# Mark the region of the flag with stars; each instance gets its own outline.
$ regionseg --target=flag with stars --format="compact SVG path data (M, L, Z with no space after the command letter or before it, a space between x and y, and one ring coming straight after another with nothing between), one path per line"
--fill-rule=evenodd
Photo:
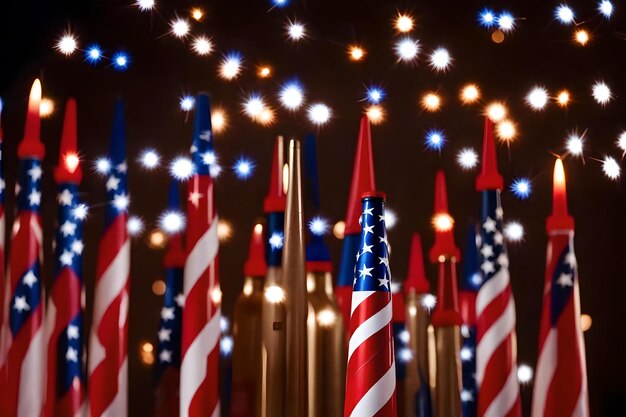
M185 302L183 308L180 390L180 417L220 416L219 387L219 354L221 303L221 293L219 283L217 261L219 242L217 232L218 220L214 196L214 183L210 173L215 161L209 97L205 92L197 95L193 142L191 152L195 172L188 182L187 225L186 241L187 249L184 277L184 292Z
M476 327L477 331L476 364L476 378L478 386L478 417L521 417L521 404L517 374L517 349L515 304L511 287L508 266L508 260L503 233L503 211L501 206L500 195L503 184L502 176L497 171L496 149L492 122L486 116L483 147L482 170L476 181L476 189L482 194L482 204L479 257L482 280L476 299Z
M127 187L127 165L126 161L124 107L122 102L118 101L115 106L113 125L109 154L109 169L107 173L106 188L105 228L101 237L97 264L93 313L89 349L89 401L90 417L112 416L123 417L127 415L128 385L128 367L127 348L130 266L130 241L127 231L129 197Z
M55 276L47 306L46 323L49 335L48 339L46 401L45 412L46 417L78 417L86 415L84 411L83 338L83 313L82 296L83 292L82 257L83 248L82 225L86 215L86 206L80 202L78 195L82 172L76 150L76 104L74 99L70 99L67 104L60 150L59 164L55 172L57 187L58 225L55 242Z
M476 223L471 223L468 228L467 241L465 248L463 263L463 273L460 284L460 305L463 324L461 328L462 338L462 345L460 353L462 373L462 387L461 396L463 417L476 417L477 409L476 358L476 298L478 289L482 280L480 273L477 242Z
M567 203L565 187L565 177L562 161L557 159L554 170L553 211L547 221L548 241L546 269L543 292L543 308L539 336L539 354L535 376L532 408L531 417L589 417L589 411L585 348L580 319L580 300L577 262L574 250L574 220L567 212Z
M405 406L406 402L405 397L406 392L405 389L407 377L407 365L413 358L413 354L409 345L409 333L406 326L405 305L405 297L403 292L401 283L394 282L391 286L392 298L392 324L394 344L394 353L397 360L395 364L396 370L396 390L398 414L403 417L409 413L413 415L415 410L405 410Z
M392 322L392 301L387 238L384 217L384 193L369 192L363 195L361 224L362 230L354 275L351 312L346 383L346 396L344 410L344 417L396 417L396 377Z
M155 407L155 417L177 417L179 413L180 348L181 340L182 307L184 303L183 288L183 278L185 258L181 232L177 232L169 236L167 249L164 260L166 289L163 300L163 306L160 313L160 320L155 371L156 384ZM168 210L172 212L180 212L178 183L172 182L169 189Z
M31 89L24 137L18 148L19 168L16 196L17 210L11 241L5 298L5 311L3 327L3 363L0 363L0 374L3 380L2 394L3 404L3 416L12 417L37 417L42 415L44 399L45 373L45 356L44 305L41 263L42 230L41 225L41 195L42 169L41 163L44 156L44 147L39 138L40 134L39 106L41 98L41 83L36 79Z

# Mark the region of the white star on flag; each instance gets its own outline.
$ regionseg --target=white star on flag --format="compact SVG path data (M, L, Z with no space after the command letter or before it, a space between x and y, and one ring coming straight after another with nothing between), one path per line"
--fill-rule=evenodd
M569 251L565 258L565 263L571 267L569 268L573 268L577 266L577 262L576 257L573 251Z
M198 192L191 192L188 198L191 203L197 208L199 207L199 202L200 200L203 196L204 195Z
M184 306L185 302L185 297L183 293L179 293L175 298L175 301L178 306L182 308Z
M15 298L15 302L13 308L19 312L28 311L30 310L30 307L27 302L25 296L20 296Z
M373 216L373 207L368 208L364 209L363 213L364 215L368 215Z
M78 339L80 334L80 330L78 326L73 325L69 325L67 329L67 338L70 339Z
M127 209L129 203L129 199L127 195L125 194L118 195L116 194L113 198L113 206L119 210L122 211Z
M485 244L484 244L480 251L483 256L486 257L490 257L494 255L493 248L491 245Z
M362 249L361 255L367 252L368 253L372 253L372 251L373 245L367 245L366 241L365 243L364 241L364 245Z
M64 206L68 206L72 204L73 196L73 195L68 189L64 189L62 192L57 195L57 202L62 205Z
M172 308L163 307L161 311L161 317L164 321L173 320L175 317L174 310L173 306Z
M32 190L28 197L29 201L29 204L35 206L39 206L41 201L41 192L35 191L37 190Z
M114 176L110 176L112 177L109 177L106 183L106 188L108 191L113 190L117 190L119 186L120 180L120 179Z
M508 267L509 263L509 261L508 257L505 253L501 253L498 258L497 261L500 266L504 267Z
M371 271L375 268L367 268L365 264L360 271L359 269L359 273L361 278L364 278L368 276L372 276Z
M74 253L79 254L81 254L84 248L84 244L83 244L82 240L74 240L71 245L71 249Z
M59 259L62 265L68 266L72 264L74 255L72 252L65 250L64 251L60 256Z
M489 217L488 216L486 220L483 224L483 227L487 232L494 233L496 232L496 222L492 219Z
M374 226L368 226L366 223L363 227L364 232L365 230L366 236L368 233L372 233L373 235L373 230Z
M378 257L379 261L379 264L384 264L388 269L389 267L389 261L387 257Z
M169 329L161 328L158 333L158 335L159 341L163 342L164 341L170 341L171 333L172 331Z
M116 166L117 171L120 173L126 173L127 171L127 166L126 162L122 162Z
M563 287L573 286L573 275L571 274L562 273L557 280L557 284Z
M209 142L211 139L212 134L210 130L205 130L199 134L199 139Z
M168 350L164 350L159 354L159 358L161 362L167 362L167 363L171 362L171 360L172 352Z
M485 274L495 271L493 262L487 261L486 261L482 263L481 268Z
M381 237L379 235L379 243L385 243L387 245L389 244L387 238L386 234L385 236Z
M389 280L386 278L381 278L383 279L378 279L379 281L379 286L385 286L383 287L388 288Z
M25 285L26 285L30 288L32 288L35 283L37 283L38 280L36 276L31 269L25 275L23 279Z
M75 233L77 225L73 223L68 220L67 220L61 225L60 230L64 237L65 237L72 235L72 237Z
M498 245L503 245L504 241L504 237L502 233L498 232L497 231L494 235L494 243Z
M66 353L65 358L68 361L74 362L78 362L78 352L77 350L72 348L73 347L69 347Z
M42 176L42 170L40 166L35 166L28 171L28 175L30 176L33 181L38 181Z

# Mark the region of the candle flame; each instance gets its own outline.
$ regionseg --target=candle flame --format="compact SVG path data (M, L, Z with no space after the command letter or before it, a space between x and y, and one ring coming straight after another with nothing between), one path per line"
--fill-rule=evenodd
M555 163L553 179L555 189L561 190L565 191L565 176L563 164L561 158L557 158Z
M261 235L263 231L263 225L260 223L259 223L255 225L254 229L254 233L257 235Z
M74 152L68 152L64 157L64 163L66 168L70 173L74 173L78 167L80 160L78 155Z
M439 213L434 216L432 222L436 232L446 232L452 230L454 223L454 219L447 213Z
M42 89L40 80L36 79L33 84L30 92L29 101L29 113L34 114L40 114L40 105L42 97Z

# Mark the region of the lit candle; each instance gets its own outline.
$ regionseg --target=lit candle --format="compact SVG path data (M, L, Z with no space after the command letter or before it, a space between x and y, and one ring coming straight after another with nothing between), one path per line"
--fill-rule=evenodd
M553 207L551 216L547 219L547 228L548 232L556 230L572 230L574 227L574 220L568 213L567 207L566 180L562 161L559 157L555 162L553 177Z

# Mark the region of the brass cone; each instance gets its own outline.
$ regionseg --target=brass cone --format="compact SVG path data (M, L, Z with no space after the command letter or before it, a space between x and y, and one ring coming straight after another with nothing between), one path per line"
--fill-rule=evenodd
M461 417L461 401L460 397L461 385L460 358L459 359L460 343L460 331L459 326L453 326L435 327L436 349L437 353L436 386L436 417Z
M307 338L307 320L308 310L306 280L304 230L300 142L292 138L289 147L289 184L286 202L283 253L283 282L285 291L286 323L286 403L285 412L288 417L306 416L308 411Z
M244 290L235 302L233 317L233 324L234 346L232 360L233 365L232 386L231 417L243 416L250 417L261 417L261 388L263 384L262 361L262 329L263 279L256 277L246 277L244 283Z
M407 372L404 386L405 390L404 398L405 402L404 409L405 413L402 417L423 417L423 414L417 410L423 410L426 412L431 409L432 405L431 400L433 396L430 379L431 371L429 349L429 333L428 328L430 324L430 313L428 309L424 304L425 294L419 294L414 291L409 291L406 295L405 301L406 307L406 324L409 335L409 347L413 355L412 359L407 363L406 368ZM420 390L426 390L425 398L420 398L418 403L417 398ZM424 383L425 387L421 387Z
M309 313L307 322L308 330L308 354L309 410L308 417L341 417L343 413L345 386L345 338L343 318L334 294L332 276L330 272L315 271L307 273L307 284L309 304Z

